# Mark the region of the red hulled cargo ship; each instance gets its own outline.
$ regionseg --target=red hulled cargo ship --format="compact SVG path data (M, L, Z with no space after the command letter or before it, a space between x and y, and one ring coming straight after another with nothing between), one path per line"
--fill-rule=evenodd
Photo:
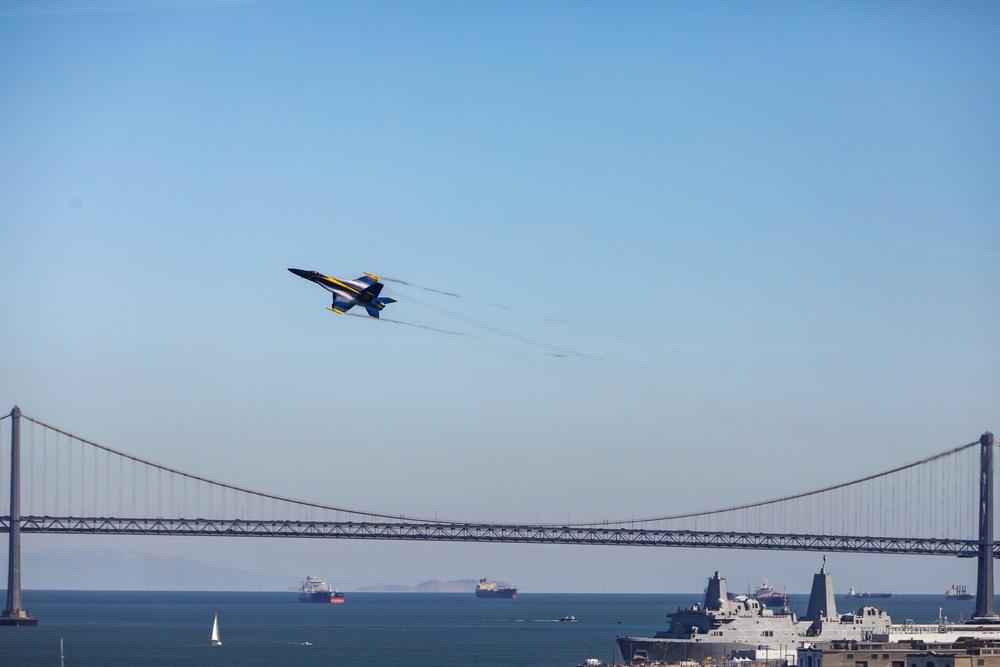
M480 598L505 598L509 599L516 598L517 588L513 587L501 586L483 577L478 583L476 589L476 596Z
M340 604L344 603L344 593L338 591L332 588L329 583L317 577L312 576L309 576L301 583L299 591L299 601L311 603L327 603Z

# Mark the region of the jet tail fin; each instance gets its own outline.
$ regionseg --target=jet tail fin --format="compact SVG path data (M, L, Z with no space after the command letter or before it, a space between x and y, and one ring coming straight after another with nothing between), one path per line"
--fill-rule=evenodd
M396 299L389 297L377 297L373 299L373 305L365 307L369 315L369 316L378 319L379 317L379 311L387 304L396 302Z

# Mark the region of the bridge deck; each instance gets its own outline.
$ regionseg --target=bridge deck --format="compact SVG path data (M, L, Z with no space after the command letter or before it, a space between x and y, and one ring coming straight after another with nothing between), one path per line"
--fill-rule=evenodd
M979 555L979 542L972 540L890 537L755 533L647 529L616 526L562 526L521 524L402 522L265 521L230 519L168 519L89 517L43 517L21 516L21 531L27 533L68 534L104 534L307 538L477 542L716 548L934 555L944 555L973 558ZM0 532L9 532L9 521L0 518ZM1000 547L995 547L994 558L1000 557Z

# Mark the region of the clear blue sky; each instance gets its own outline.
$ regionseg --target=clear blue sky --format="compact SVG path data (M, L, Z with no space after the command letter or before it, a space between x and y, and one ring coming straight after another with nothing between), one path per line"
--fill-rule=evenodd
M5 2L0 17L0 412L11 407L119 450L230 483L319 502L393 513L514 521L581 521L707 509L840 482L922 458L1000 429L1000 7L996 3L858 2L134 2ZM424 579L492 576L534 591L696 591L715 568L735 581L764 579L804 592L820 555L329 542L247 542L94 539L92 544L179 553L261 571L415 583ZM954 580L974 583L974 562L839 556L829 566L843 586L941 591ZM286 272L290 266L353 278L366 271L410 282L387 284L399 301L384 314L418 327L333 315L326 292ZM90 540L34 537L25 549L90 546Z

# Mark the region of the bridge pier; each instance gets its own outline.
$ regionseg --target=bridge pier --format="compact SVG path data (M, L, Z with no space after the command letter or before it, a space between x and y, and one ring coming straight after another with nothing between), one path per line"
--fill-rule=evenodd
M982 623L1000 623L1000 619L995 608L994 568L993 497L993 458L994 436L990 431L981 436L980 443L981 449L979 547L976 601L974 616L971 622Z
M20 547L19 466L20 444L20 423L21 409L15 405L10 415L12 420L11 443L11 484L10 515L7 595L6 606L0 619L0 626L36 626L39 620L28 616L21 606Z

